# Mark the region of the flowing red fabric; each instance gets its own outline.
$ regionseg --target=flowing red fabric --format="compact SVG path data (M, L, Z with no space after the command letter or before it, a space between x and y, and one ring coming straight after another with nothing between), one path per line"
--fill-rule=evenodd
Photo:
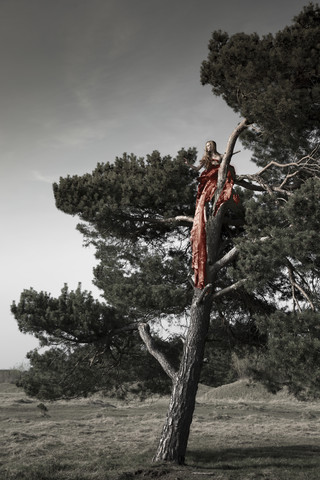
M207 254L206 243L206 231L205 208L205 204L210 201L211 201L216 191L219 167L219 166L203 171L199 178L199 183L196 201L196 207L193 225L191 232L192 256L192 267L194 271L194 283L196 288L202 289L205 284ZM234 171L233 167L229 167L225 184L217 202L215 209L215 215L222 204L231 199L233 184L234 184L233 175ZM234 202L238 203L239 199L237 195L233 195Z

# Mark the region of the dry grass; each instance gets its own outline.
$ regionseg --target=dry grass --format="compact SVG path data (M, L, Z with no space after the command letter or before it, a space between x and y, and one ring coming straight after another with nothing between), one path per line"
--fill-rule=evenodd
M260 479L277 480L299 479L318 480L320 476L320 403L300 403L284 394L276 397L269 395L259 386L240 381L234 384L216 389L201 386L191 433L187 458L188 465L184 468L164 465L151 465L151 460L165 415L168 399L156 399L143 403L133 401L128 404L96 396L91 398L65 402L47 403L49 417L43 417L37 400L27 398L22 391L9 384L0 384L0 418L2 435L0 442L0 480L99 480L161 477L165 480L182 480L202 478L227 479Z

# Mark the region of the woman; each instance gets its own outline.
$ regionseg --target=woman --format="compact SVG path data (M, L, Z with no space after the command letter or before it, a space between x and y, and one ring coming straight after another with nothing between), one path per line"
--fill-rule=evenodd
M212 140L206 142L205 149L205 153L200 161L200 165L197 167L191 164L189 164L186 158L184 159L186 164L192 168L197 171L204 167L206 171L207 170L208 170L213 166L218 166L221 162L221 161L223 157L224 156L217 152L216 146L216 142Z
M197 167L190 165L193 169L198 171L202 168L206 169L201 174L198 180L199 184L196 200L196 207L193 225L191 232L192 254L192 267L194 271L195 277L194 283L196 288L203 288L206 281L206 263L207 259L206 236L206 204L211 201L215 193L217 186L219 168L223 157L217 150L215 141L211 141L206 142L205 149L205 153L200 161L200 165ZM231 198L234 179L234 168L229 166L224 186L215 205L214 216L216 214L221 205ZM239 200L237 196L233 195L233 199L237 204ZM186 159L184 161L189 165Z

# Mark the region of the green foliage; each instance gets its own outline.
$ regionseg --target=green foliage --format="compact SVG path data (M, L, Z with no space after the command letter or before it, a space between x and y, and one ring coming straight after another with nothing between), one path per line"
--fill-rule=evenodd
M61 295L57 298L53 298L51 295L45 292L37 292L33 289L22 291L18 305L14 301L10 309L17 320L20 331L24 333L30 333L40 340L41 347L57 342L61 342L68 345L92 343L108 337L109 332L124 325L126 320L123 316L119 315L114 308L101 303L93 297L91 293L86 291L81 291L81 285L79 285L76 291L69 291L66 284L61 291Z
M133 393L141 398L154 393L164 394L169 392L170 382L159 365L141 345L136 335L132 335L128 338L124 338L121 344L118 338L117 345L105 350L101 350L101 345L94 343L90 345L80 346L72 350L59 347L53 347L41 353L36 350L28 353L31 368L22 374L17 384L22 387L29 396L36 397L41 400L47 400L68 399L78 397L85 397L96 392L100 392L122 398L126 397L128 393ZM164 351L177 363L181 349L181 342L173 341L169 344L159 340Z
M195 161L196 153L194 149L180 151L176 158L162 157L155 151L145 159L138 159L133 155L117 158L113 164L98 165L91 175L68 177L53 186L57 206L67 213L76 214L87 223L77 226L88 242L94 244L99 263L94 272L94 284L103 291L103 295L108 304L113 306L122 314L134 319L146 316L150 319L174 313L181 314L190 303L191 299L188 277L190 270L190 252L187 248L191 223L181 226L177 222L168 220L180 215L192 215L195 207L196 173L185 165L184 157L188 158L191 163Z
M266 334L260 331L257 325L255 318L258 314L263 315L268 315L274 310L266 301L260 300L249 294L243 289L242 289L234 295L230 295L216 303L216 309L212 316L205 353L205 361L202 369L201 378L201 383L215 387L233 382L241 376L234 363L235 356L242 358L249 355L253 352L263 350L266 346L267 338Z
M320 397L320 336L319 313L308 310L298 313L287 313L279 311L267 318L260 318L259 323L260 329L265 332L268 337L268 347L263 354L259 355L251 367L251 373L253 377L263 382L270 390L275 392L285 386L297 397L304 400L318 398Z
M97 256L101 263L94 269L95 285L103 291L106 301L115 306L118 312L123 312L131 317L148 315L149 320L153 318L158 320L160 316L182 313L191 301L191 289L188 283L189 266L184 252L174 249L159 248L154 251L149 247L140 247L136 244L132 244L108 245L101 244L97 250Z
M86 396L99 390L113 387L112 380L107 374L108 370L105 365L104 369L91 365L90 360L95 358L96 350L91 346L80 346L71 353L61 348L52 348L42 353L35 351L29 352L28 357L30 361L31 368L22 375L17 385L24 388L25 392L30 396L43 400L55 400L63 398L71 398L79 396ZM109 360L109 370L113 366Z
M245 238L239 240L239 249L240 253L237 265L237 274L248 279L248 288L255 289L260 287L270 294L277 294L280 299L285 300L289 298L291 294L292 285L290 273L301 282L303 288L308 294L314 305L319 305L318 288L318 281L320 273L320 247L318 239L318 234L320 227L320 180L316 178L309 178L286 202L266 194L251 200L247 205L246 214L247 225ZM296 291L299 299L303 298L301 291ZM304 296L304 301L308 300Z
M172 227L161 220L179 215L188 215L193 214L194 206L195 173L185 165L183 158L187 157L191 163L195 160L196 153L193 148L187 151L181 150L175 160L169 156L161 157L159 152L155 151L144 160L133 155L124 154L122 158L116 158L114 163L99 164L92 174L61 178L59 184L54 184L53 188L57 207L66 213L79 216L81 220L89 222L99 234L112 236L122 240L128 238L134 240L143 238L147 240L154 239L172 230Z
M119 311L95 300L90 293L81 290L80 285L76 291L69 291L66 284L57 299L44 292L37 292L33 289L23 291L19 303L13 303L11 308L21 331L34 334L47 349L41 353L37 350L30 352L28 356L31 368L22 374L19 383L29 395L42 399L53 400L87 395L98 391L111 392L118 396L125 395L131 385L135 383L135 393L141 395L149 393L167 393L170 383L157 361L152 358L142 346L137 333L133 315L129 319ZM173 364L177 363L182 346L177 340L168 342L157 340Z
M263 163L264 159L273 158L275 154L278 161L286 155L311 150L315 138L319 137L320 129L320 78L319 71L320 41L320 7L309 3L295 19L293 24L274 35L269 34L261 38L256 33L252 34L237 33L231 36L224 32L218 31L213 32L209 45L208 59L202 63L201 76L201 84L210 84L215 95L221 96L232 109L258 126L264 132L264 137L253 131L247 132L245 144L254 149L256 160Z

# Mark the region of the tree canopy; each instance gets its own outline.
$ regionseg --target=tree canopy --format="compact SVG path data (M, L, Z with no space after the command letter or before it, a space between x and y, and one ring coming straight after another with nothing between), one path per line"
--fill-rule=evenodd
M320 83L319 79L320 17L318 5L309 4L294 19L293 23L274 35L270 34L261 37L255 33L251 34L239 33L229 36L227 32L214 31L208 45L209 50L208 59L201 64L201 81L203 85L210 84L214 94L222 97L233 110L254 124L257 129L248 131L242 138L243 142L254 151L254 160L260 165L274 158L281 161L310 152L318 142L320 130Z

